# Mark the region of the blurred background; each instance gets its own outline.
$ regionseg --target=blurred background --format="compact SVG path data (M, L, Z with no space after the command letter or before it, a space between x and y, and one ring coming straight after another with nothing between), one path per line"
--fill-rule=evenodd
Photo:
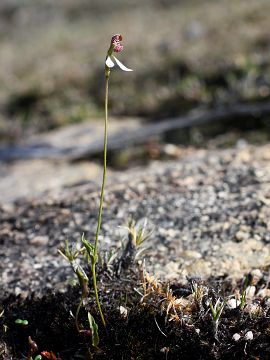
M104 0L1 0L0 5L0 202L5 203L24 196L36 196L44 191L89 181L99 182L101 172L104 88L104 58L112 35L120 32L123 36L124 51L118 56L125 65L135 70L132 74L116 70L112 72L110 88L111 140L109 150L109 163L112 174L137 166L145 166L152 161L178 158L199 147L210 148L242 145L246 143L261 143L269 140L270 90L270 4L269 0ZM203 124L188 122L194 114L206 114ZM217 110L222 112L222 117L214 116Z

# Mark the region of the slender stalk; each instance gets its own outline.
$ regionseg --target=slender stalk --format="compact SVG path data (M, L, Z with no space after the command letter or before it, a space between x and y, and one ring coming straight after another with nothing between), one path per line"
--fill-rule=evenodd
M95 295L95 297L98 308L102 322L104 326L105 327L106 327L106 323L104 317L101 307L99 299L98 291L97 287L96 274L96 265L94 264L93 263L92 268L93 284Z
M79 324L78 319L79 313L82 305L83 303L84 297L82 294L82 296L79 303L77 308L76 310L75 319L75 323L77 331L80 332Z
M106 324L101 307L98 293L96 277L96 264L98 252L98 243L101 225L103 205L104 196L104 192L106 180L107 160L107 149L108 127L108 102L109 84L109 80L110 72L106 68L105 74L106 78L105 93L105 116L104 139L104 147L103 170L103 176L100 197L100 201L98 217L98 221L96 233L95 237L94 250L94 260L92 263L92 270L93 284L95 295L96 300L101 318L103 324L106 328Z

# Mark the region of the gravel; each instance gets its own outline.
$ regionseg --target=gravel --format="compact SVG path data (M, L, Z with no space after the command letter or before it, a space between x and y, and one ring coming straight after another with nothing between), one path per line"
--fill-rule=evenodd
M183 159L169 163L155 162L149 167L134 169L125 174L119 174L118 181L108 186L106 191L102 230L101 248L108 251L112 246L120 247L125 231L121 226L125 226L130 218L137 220L146 217L155 227L154 233L147 244L148 248L145 252L146 269L163 279L186 279L186 276L228 276L236 280L252 269L266 266L270 259L270 144L256 147L248 146L240 149L218 150L213 151L199 150ZM92 240L95 232L99 190L94 183L62 190L42 197L38 200L28 200L0 207L0 258L1 290L26 296L32 291L42 293L51 288L62 291L73 277L68 266L58 254L57 249L67 240L71 242L79 242L82 233Z

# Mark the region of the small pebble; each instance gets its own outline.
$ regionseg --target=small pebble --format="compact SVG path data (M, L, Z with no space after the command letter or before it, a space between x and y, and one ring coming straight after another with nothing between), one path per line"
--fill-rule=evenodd
M120 313L122 317L127 318L128 312L128 311L125 307L121 306L119 308Z
M244 139L238 139L236 143L236 147L239 149L243 149L247 148L248 144L248 142Z
M252 285L256 285L258 282L258 281L262 279L263 275L263 274L259 269L255 269L251 271L252 283Z
M249 314L255 316L253 317L259 316L259 313L260 315L262 309L261 309L260 305L255 303L256 304L253 303L249 304L245 307L244 311Z
M235 341L239 341L239 340L241 337L242 336L238 333L235 333L232 337L233 340Z
M252 331L248 331L245 335L244 339L247 341L249 341L253 340L253 335Z
M237 308L240 304L240 300L233 299L229 299L227 303L230 308L233 309Z
M249 238L249 233L242 231L238 231L235 236L236 241L239 242L246 240Z
M49 237L47 236L37 236L33 238L29 241L31 245L38 246L45 246L47 245L49 241Z
M257 295L262 298L270 298L270 289L267 289L266 288L259 290L259 291Z
M256 291L256 287L252 285L250 287L249 285L246 289L246 298L248 299L252 299L254 296Z

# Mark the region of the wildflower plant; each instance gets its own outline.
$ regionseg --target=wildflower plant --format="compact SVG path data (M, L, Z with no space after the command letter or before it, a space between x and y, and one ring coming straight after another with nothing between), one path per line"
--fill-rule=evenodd
M246 305L247 301L247 293L248 281L248 277L245 277L243 285L243 290L240 296L240 303L239 307L242 311Z
M121 70L129 72L133 70L128 68L112 54L115 53L119 53L123 50L123 46L121 43L122 39L122 35L117 34L112 37L109 49L108 49L105 60L105 115L104 138L104 146L103 150L104 154L103 159L103 175L100 195L100 199L98 217L97 227L95 237L94 246L88 240L84 239L83 243L88 254L91 263L91 267L93 282L93 286L95 294L96 301L99 311L103 325L106 326L104 316L100 304L97 286L96 271L96 266L98 259L98 251L99 237L101 226L102 214L104 197L104 193L106 180L107 158L108 127L108 108L109 86L109 82L111 70L115 65L114 60Z
M121 70L129 72L134 70L128 68L120 61L113 55L113 52L119 53L123 50L123 46L121 43L122 39L122 35L118 34L117 34L112 37L110 46L107 52L107 55L105 61L105 73L106 79L108 78L109 80L110 73L110 69L114 67L115 65L114 60Z
M84 300L86 299L89 293L88 283L89 281L87 276L84 270L78 263L76 260L80 253L81 253L85 250L83 248L78 250L76 246L77 245L69 246L68 242L67 241L64 249L58 249L58 251L64 258L67 262L69 262L73 270L73 271L76 275L81 287L82 292L80 301L77 307L77 309L75 315L75 324L78 332L81 332L78 319L80 310ZM82 237L82 242L84 239L84 234Z
M138 259L141 254L147 249L147 243L151 236L153 235L154 231L154 227L152 223L146 218L142 218L137 223L135 220L131 219L126 227L123 227L123 229L127 230L128 242L131 242L132 245L136 251L135 259Z
M152 235L154 231L154 228L147 218L143 218L136 223L134 220L130 220L128 224L127 229L129 233L132 237L133 238L133 242L137 248L141 247L145 242L147 242Z
M192 281L191 284L191 288L192 294L194 298L195 301L199 304L201 304L203 297L207 292L208 289L201 284L198 283L194 281Z
M75 318L75 322L78 332L84 332L80 328L78 319L79 313L84 301L87 297L89 293L88 282L88 277L83 269L76 260L79 255L82 254L86 255L91 268L95 298L103 325L106 327L105 319L101 308L97 286L96 267L98 260L98 252L99 238L101 226L104 194L106 180L107 160L108 118L109 77L110 78L111 69L117 64L121 70L129 72L133 70L128 68L112 54L115 53L119 53L123 50L123 46L121 43L123 35L117 34L112 37L110 45L105 58L105 115L104 138L104 145L103 152L104 150L103 163L103 174L100 197L97 226L94 243L89 242L83 235L81 240L83 245L79 250L75 247L69 247L68 242L65 248L58 251L70 264L80 283L82 292L81 298L76 311ZM98 328L92 315L88 312L88 320L92 337L92 345L97 346L99 340L98 337Z
M99 342L98 327L92 315L88 311L88 318L89 326L90 330L81 329L79 322L79 313L84 301L88 297L89 293L89 286L88 288L89 279L81 265L78 263L77 259L80 254L85 254L87 250L86 246L90 246L90 244L85 240L84 233L81 239L83 243L87 243L85 247L79 248L75 244L71 246L66 242L65 248L57 250L70 264L73 270L77 277L79 283L81 287L81 298L77 307L75 315L75 323L77 331L82 334L89 335L92 337L92 345L96 348Z
M220 298L218 298L214 306L210 300L209 306L211 311L211 314L213 319L214 327L215 337L217 336L217 332L219 323L220 317L224 308L225 302L220 300Z

